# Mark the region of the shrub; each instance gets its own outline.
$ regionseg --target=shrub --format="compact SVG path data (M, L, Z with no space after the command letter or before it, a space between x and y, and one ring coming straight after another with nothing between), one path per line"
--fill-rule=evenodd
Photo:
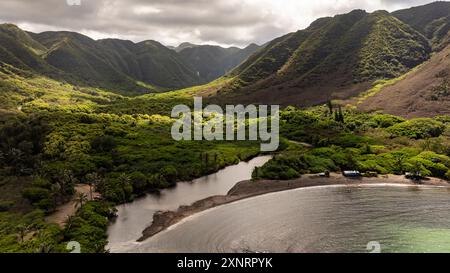
M37 203L44 199L50 199L51 195L50 196L50 191L47 189L42 188L38 187L28 187L30 188L26 188L23 192L23 196L27 199L32 203Z
M164 180L170 184L174 184L176 182L178 174L177 170L174 166L170 165L166 166L161 170L161 176Z
M113 150L117 145L114 138L111 136L101 136L92 140L91 145L92 149L97 152L109 152Z
M103 187L104 188L102 193L105 198L110 201L118 203L124 203L131 200L132 198L133 188L130 182L125 179L122 179L126 176L122 175L121 177L115 178L107 178Z
M113 218L116 214L116 210L111 203L103 202L87 202L70 221L70 225L66 225L68 229L64 230L66 241L76 241L80 243L82 247L81 250L82 253L90 253L105 252L105 248L107 243L107 235L105 231L108 225L108 219Z
M371 121L375 123L379 128L386 128L390 127L394 125L405 121L405 119L396 116L385 114L377 114L372 117Z
M405 136L414 139L420 139L432 137L437 137L441 135L445 130L445 125L441 122L428 118L422 118L420 119L409 120L395 125L388 128L388 130L394 137L401 136Z
M148 185L148 180L146 176L143 173L139 172L133 172L130 176L130 180L133 187L133 189L134 193L139 194L143 193L146 189Z
M268 163L261 168L256 169L253 175L254 178L268 179L277 180L288 180L296 178L298 178L300 175L297 171L287 165L279 164L279 162L273 161L269 161Z
M384 174L382 173L388 173L388 171L386 169L379 165L377 161L372 159L368 159L370 160L360 161L357 164L357 169L362 172L372 172Z

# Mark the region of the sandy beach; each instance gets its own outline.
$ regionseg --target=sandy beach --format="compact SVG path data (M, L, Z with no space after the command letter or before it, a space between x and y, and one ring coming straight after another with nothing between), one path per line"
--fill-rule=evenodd
M188 206L182 206L176 211L157 212L154 216L152 225L144 229L142 237L137 241L141 242L155 235L186 218L200 212L219 206L260 195L276 192L291 190L300 188L320 186L343 185L355 186L366 184L387 184L396 185L423 186L450 187L449 181L433 178L420 181L420 183L416 183L402 176L390 175L380 176L376 178L349 178L345 177L340 174L332 174L329 178L312 175L305 175L298 179L286 181L271 180L251 181L242 181L237 184L224 196L215 196L200 200Z

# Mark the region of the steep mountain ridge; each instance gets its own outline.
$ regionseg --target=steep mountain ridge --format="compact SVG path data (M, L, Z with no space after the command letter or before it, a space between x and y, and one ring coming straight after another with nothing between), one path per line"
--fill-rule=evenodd
M384 112L409 118L422 117L432 117L438 115L450 115L450 45L443 50L433 55L431 59L407 75L402 79L391 85L387 86L372 96L370 96L357 105L359 109L366 111L376 111L381 110Z
M334 99L348 99L370 89L377 80L399 77L425 61L439 67L445 60L450 40L450 2L436 2L431 4L393 12L379 11L368 13L362 10L355 10L349 13L318 19L306 29L284 35L260 47L253 44L243 49L182 43L179 47L171 49L158 42L150 40L138 43L115 39L94 40L81 34L69 32L46 32L38 34L26 32L15 26L8 24L0 25L0 61L25 70L30 70L40 74L82 86L100 87L127 95L167 91L207 83L227 74L219 86L209 85L199 93L218 103L274 103L284 105L310 106ZM437 105L446 93L443 77L431 76L432 81L422 80L441 90L434 94L426 90L416 82L410 85L424 92L423 97L438 99L433 101ZM405 99L409 91L400 87L409 85L404 83L390 90L399 94L396 99ZM367 100L370 109L379 109L379 104ZM432 54L442 57L439 62L436 58L429 59ZM432 74L423 72L421 79ZM434 71L434 75L441 75L440 71ZM409 81L409 77L400 81Z
M44 71L49 69L45 62L39 57L48 50L44 46L37 42L27 33L22 31L14 25L10 24L0 25L0 60L21 68L35 69L39 71Z
M371 96L362 99L358 105L358 108L366 111L372 111L381 110L388 113L404 116L409 118L416 117L431 117L437 115L449 115L450 103L450 69L450 2L436 2L426 5L403 10L392 13L398 18L409 24L426 35L432 44L435 52L429 60L413 71L405 76L382 88Z
M127 95L141 94L151 92L158 92L194 86L214 80L220 77L240 63L258 48L253 45L245 49L231 48L227 49L219 48L210 52L204 48L216 48L207 46L192 47L192 44L184 44L185 50L190 50L196 48L195 54L182 54L168 48L156 41L149 40L138 43L116 39L94 40L79 33L63 31L36 33L25 32L13 24L2 24L0 28L0 61L20 68L30 70L62 81L66 81L76 85L98 87Z
M135 79L151 85L173 89L196 85L201 82L191 65L183 61L177 53L167 48L158 42L150 40L141 42L136 44L129 41L116 40L107 39L98 42L107 49L110 56L109 59L113 67L125 74Z
M279 38L270 43L262 50L251 57L230 75L234 78L231 84L219 91L214 99L221 101L242 101L248 103L268 103L293 104L304 106L325 102L330 99L337 98L343 98L354 95L368 88L374 80L382 78L394 78L406 72L410 69L428 59L431 52L428 40L421 34L385 11L370 13L360 10L355 10L347 14L339 15L332 18L323 18L318 20L306 29Z
M429 39L430 39L436 51L442 50L449 42L448 35L450 28L450 2L438 1L425 5L397 11L393 12L392 15L404 22L423 34Z
M217 46L211 46L207 45L191 47L187 47L178 52L182 58L187 63L191 64L192 66L204 83L210 82L230 72L234 68L243 62L260 48L257 44L252 44L242 50L236 47L225 48Z
M94 40L81 34L70 32L46 32L33 35L34 39L38 41L49 50L42 56L45 61L52 66L71 75L75 76L83 82L91 86L99 86L112 89L117 88L121 89L145 92L145 88L138 89L138 86L133 79L115 69L110 64L110 55L107 50Z

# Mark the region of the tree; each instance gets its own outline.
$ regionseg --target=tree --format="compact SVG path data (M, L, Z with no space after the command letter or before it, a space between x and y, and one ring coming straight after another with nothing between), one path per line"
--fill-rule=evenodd
M394 158L394 164L395 162L394 170L398 171L401 174L403 174L405 170L405 162L408 157L407 155L401 152L393 152L392 154Z
M53 203L53 208L55 209L58 203L58 198L60 197L61 193L61 187L59 183L54 183L56 184L52 184L51 189L51 194L53 198L52 197Z
M161 174L162 178L167 182L171 184L175 183L177 179L178 174L177 170L174 166L170 165L169 165L167 166L166 166L162 169Z
M93 183L94 190L97 192L103 192L105 189L106 184L105 177L101 175L102 174L95 172L97 173L92 173L88 178L89 181L90 179Z
M67 218L65 222L66 223L66 227L65 230L70 230L74 222L74 217L73 215L69 215L68 217L67 215Z
M124 173L119 176L118 181L119 182L122 189L122 194L123 202L125 203L127 200L127 194L129 191L129 190L131 183L131 177ZM132 189L131 190L132 192Z
M146 189L148 185L148 180L147 176L140 172L132 172L130 176L130 180L133 187L134 192L138 194L143 193Z
M334 115L333 114L333 109L334 111L333 106L333 105L331 100L330 99L327 103L327 106L329 110L330 116Z
M111 152L117 145L115 141L114 137L107 135L105 136L100 136L92 140L91 145L92 149L97 152Z
M335 120L338 122L344 123L345 121L344 115L342 111L342 107L339 105L338 109L335 113Z
M86 175L87 184L89 185L90 189L90 199L93 200L93 187L97 192L98 190L99 185L101 185L103 179L97 174L99 173L92 173Z
M78 184L78 181L73 174L74 173L70 170L62 170L57 173L57 175L56 179L58 184L60 185L61 193L63 196L72 195L74 191L74 187L77 182Z
M83 208L83 205L88 202L88 196L86 194L82 193L78 193L76 198L75 201L75 207Z

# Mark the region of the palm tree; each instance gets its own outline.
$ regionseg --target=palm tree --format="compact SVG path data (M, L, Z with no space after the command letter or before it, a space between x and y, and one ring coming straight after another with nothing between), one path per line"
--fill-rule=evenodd
M98 190L98 187L102 180L102 178L97 174L99 173L92 173L87 175L86 176L88 186L89 184L90 190L90 199L93 200L93 188L96 190Z
M404 172L405 160L406 162L407 157L406 155L400 152L394 152L393 155L395 163L394 169L395 168L401 174L405 173Z
M72 226L74 222L74 216L72 215L68 216L67 217L67 218L65 222L66 224L66 230L70 230L70 229Z
M93 183L92 181L88 181L87 183L89 187L89 194L90 200L93 200Z
M58 173L58 182L61 188L61 192L63 196L70 194L72 194L72 192L70 192L73 188L74 185L78 182L73 173L71 170L63 170Z
M51 189L51 194L53 198L53 209L56 209L56 207L58 203L58 199L61 193L61 185L58 183L54 183L56 184L52 184Z
M75 201L75 207L79 207L82 208L84 204L88 201L88 196L86 194L82 193L78 193L76 198Z

